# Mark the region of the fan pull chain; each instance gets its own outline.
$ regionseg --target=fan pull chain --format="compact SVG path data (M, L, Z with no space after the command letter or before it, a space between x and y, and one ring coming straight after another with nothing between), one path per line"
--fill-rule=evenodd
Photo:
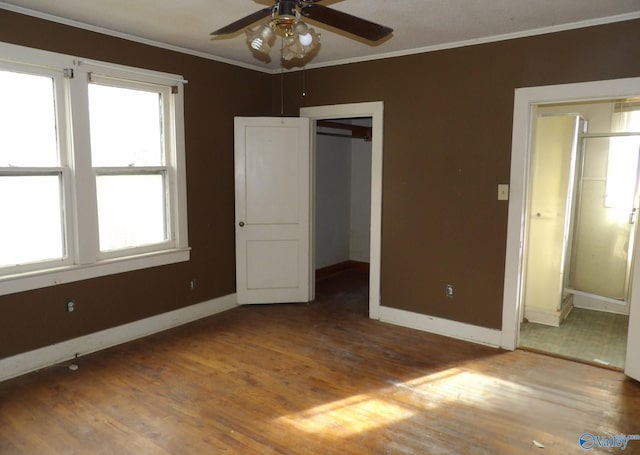
M281 91L280 95L281 95L280 99L281 103L281 106L280 113L282 117L284 114L284 92L283 87L284 89L283 77L283 73L281 70L281 88L280 86Z
M302 73L302 88L303 106L306 96L306 68L303 68Z
M281 85L280 90L281 100L281 108L280 112L281 116L284 116L284 84L283 80L284 76L284 69L281 65L281 76L280 81ZM284 40L281 40L281 53L283 48L284 50Z

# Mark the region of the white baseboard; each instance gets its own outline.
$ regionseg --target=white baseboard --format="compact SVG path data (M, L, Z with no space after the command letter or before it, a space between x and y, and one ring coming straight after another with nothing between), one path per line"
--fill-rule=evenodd
M140 320L87 335L6 358L0 359L0 381L5 380L75 358L76 354L84 355L143 337L212 315L231 309L237 306L235 293L222 297Z
M576 296L572 294L568 294L561 303L560 310L547 309L531 306L525 306L524 311L524 317L527 321L540 324L557 327L566 319L574 306L574 299Z
M554 310L543 309L530 306L525 306L524 313L524 318L529 322L541 324L550 326L559 327L561 320L561 315L560 311Z
M501 330L487 328L459 322L388 307L380 306L379 310L379 315L380 321L454 338L494 347L500 347L502 334Z
M574 298L574 306L577 308L606 312L617 314L628 315L629 313L629 305L623 302L621 303L614 303L591 298L584 296L576 295Z

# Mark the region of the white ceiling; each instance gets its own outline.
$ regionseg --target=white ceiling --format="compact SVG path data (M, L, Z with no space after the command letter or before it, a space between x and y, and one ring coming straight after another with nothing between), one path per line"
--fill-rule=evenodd
M315 23L311 24L321 35L321 47L317 56L308 64L307 68L421 52L450 47L636 18L640 18L640 0L350 0L324 0L320 4L394 28L392 37L378 45L372 45L356 40ZM267 72L279 71L280 63L277 49L272 50L272 62L266 63L255 58L246 46L244 32L232 36L210 40L210 32L272 4L271 0L0 0L0 8L11 10L182 51Z

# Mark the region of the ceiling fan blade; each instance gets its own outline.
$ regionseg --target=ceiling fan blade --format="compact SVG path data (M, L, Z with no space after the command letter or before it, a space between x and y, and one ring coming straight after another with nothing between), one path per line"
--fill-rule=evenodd
M361 37L371 41L377 41L387 36L393 32L391 28L333 9L313 3L304 5L301 9L301 14L306 17Z
M212 36L228 34L233 33L242 29L250 25L259 20L271 15L273 7L268 7L251 14L215 31L209 34Z

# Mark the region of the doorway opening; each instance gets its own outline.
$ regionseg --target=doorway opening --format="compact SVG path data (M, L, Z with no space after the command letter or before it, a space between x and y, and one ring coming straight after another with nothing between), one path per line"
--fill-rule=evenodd
M630 291L639 202L638 167L640 163L640 98L621 98L581 102L537 104L532 106L531 125L530 161L526 199L522 287L522 304L520 308L519 347L550 353L574 359L621 369L625 367L630 301Z
M309 107L300 108L300 116L309 118L311 122L312 140L311 154L312 170L312 196L316 193L315 169L317 148L316 140L317 121L333 121L337 119L349 119L354 122L370 118L371 151L370 156L370 185L369 202L370 212L369 235L369 265L368 288L368 316L373 319L380 319L380 302L381 240L382 208L382 191L383 135L383 101ZM316 252L316 221L312 219L311 224L311 247L312 257ZM311 214L313 218L317 215L315 207L316 201L314 195L311 202L312 206ZM312 295L315 295L315 279L312 278ZM311 266L315 268L316 262L315 257L311 258Z
M371 227L371 175L372 153L372 117L353 117L327 120L317 120L315 127L314 180L315 214L314 218L315 258L314 263L316 286L316 292L321 293L325 287L336 287L335 283L346 279L351 285L347 287L354 297L366 297L369 286Z

